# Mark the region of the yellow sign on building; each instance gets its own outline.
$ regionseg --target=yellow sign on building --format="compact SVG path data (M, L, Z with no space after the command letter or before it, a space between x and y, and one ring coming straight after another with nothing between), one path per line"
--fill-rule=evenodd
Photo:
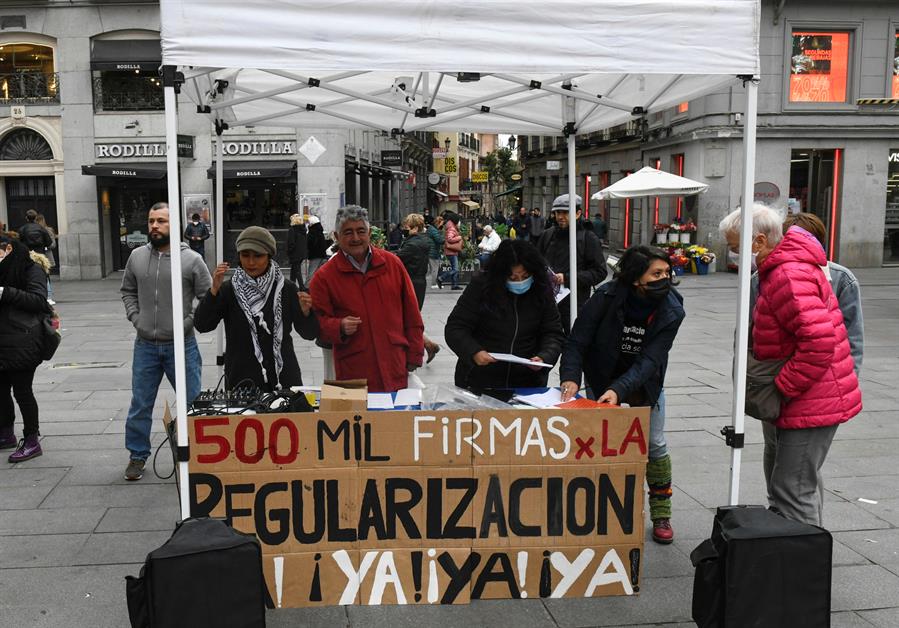
M488 171L473 171L471 174L471 179L472 183L488 183Z

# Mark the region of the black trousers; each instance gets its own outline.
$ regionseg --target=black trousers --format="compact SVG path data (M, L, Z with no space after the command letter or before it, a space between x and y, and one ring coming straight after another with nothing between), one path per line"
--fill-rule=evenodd
M38 405L33 393L32 385L36 367L29 370L0 370L0 427L8 428L13 426L15 415L13 400L13 394L23 417L24 426L23 435L27 436L38 433Z
M306 290L302 273L302 266L303 260L299 260L295 261L291 261L290 281L296 284L302 292Z

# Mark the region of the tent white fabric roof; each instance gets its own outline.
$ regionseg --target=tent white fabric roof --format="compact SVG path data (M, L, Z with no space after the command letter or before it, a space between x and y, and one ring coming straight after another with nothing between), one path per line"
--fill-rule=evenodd
M652 168L647 166L632 174L597 192L590 197L594 199L614 199L631 198L647 196L678 196L698 194L706 191L709 186L703 183Z
M558 135L569 121L580 134L630 121L636 111L660 111L714 90L739 75L758 75L758 0L734 0L711 4L703 0L660 1L594 0L586 4L569 0L459 0L450 3L433 0L396 0L392 2L308 0L161 0L163 64L182 66L186 77L197 81L186 93L232 125L264 123L269 126L374 128L387 131L433 130ZM574 109L566 111L560 103L560 95L574 96ZM213 90L216 78L229 81L223 95ZM459 82L457 73L476 73L480 80Z

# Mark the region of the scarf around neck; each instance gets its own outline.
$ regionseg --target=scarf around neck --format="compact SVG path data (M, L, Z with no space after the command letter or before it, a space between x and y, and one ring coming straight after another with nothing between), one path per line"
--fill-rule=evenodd
M279 379L283 366L283 357L281 351L283 328L282 292L285 281L278 265L274 260L270 260L269 267L263 275L255 279L251 277L241 268L237 269L232 278L232 285L238 303L248 322L255 355L263 374L263 378L276 389L280 387ZM274 378L270 379L264 364L264 359L258 336L259 328L272 336L274 365L275 371ZM269 329L264 316L264 307L274 289L273 310L273 330Z

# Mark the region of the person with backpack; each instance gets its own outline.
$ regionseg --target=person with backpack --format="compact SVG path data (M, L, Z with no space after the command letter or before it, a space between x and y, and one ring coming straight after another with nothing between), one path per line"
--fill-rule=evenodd
M18 232L19 238L22 243L26 245L29 250L34 251L46 256L48 251L53 243L52 237L48 231L37 222L38 213L34 209L29 209L26 213L26 223L19 228Z
M43 336L43 319L52 315L52 309L47 302L47 285L45 273L30 257L28 247L4 232L0 237L0 449L16 449L8 458L9 463L18 463L43 455L39 439L39 416L38 405L33 392L33 381L36 368L42 362ZM13 395L17 403L24 423L22 440L17 440L14 429L15 410Z
M556 285L571 289L572 281L577 281L578 301L576 306L579 312L590 296L591 289L601 283L607 276L608 272L600 241L593 232L585 229L580 218L580 197L577 197L576 248L577 275L573 278L570 273L569 240L569 199L567 193L553 200L552 211L556 224L545 231L538 242L537 248L546 260L554 275ZM567 336L570 329L570 295L558 302L563 328Z
M426 234L429 240L429 258L428 279L427 283L434 288L439 287L436 283L439 271L441 256L444 244L444 237L440 230L443 224L443 217L437 216L432 223L426 223Z
M671 525L672 465L664 434L665 412L664 383L669 353L685 315L682 296L675 290L668 253L653 247L637 244L627 249L620 259L614 281L603 284L584 306L563 349L559 371L563 402L570 400L580 388L582 374L588 389L588 396L604 403L651 407L648 460L646 469L653 540L662 544L672 543L674 535Z
M450 269L438 275L437 282L440 289L448 277L452 284L452 290L462 290L458 283L459 273L459 263L458 256L463 248L463 239L457 226L461 218L457 214L448 211L444 213L444 253L450 265Z

